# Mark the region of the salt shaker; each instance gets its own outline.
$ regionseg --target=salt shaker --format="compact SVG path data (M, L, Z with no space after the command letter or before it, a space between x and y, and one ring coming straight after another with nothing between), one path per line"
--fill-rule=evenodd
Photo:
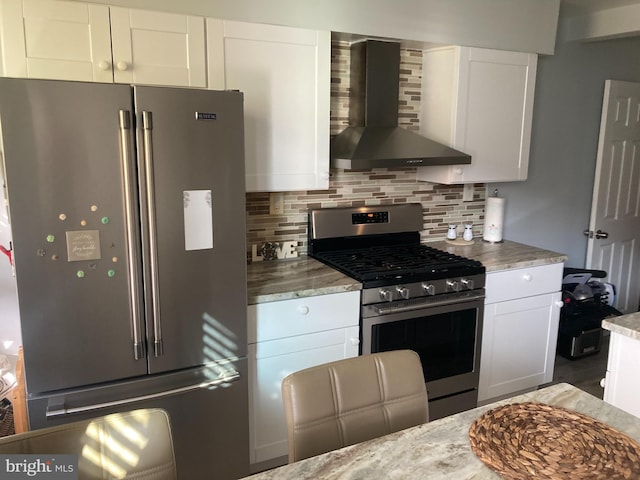
M449 224L447 233L446 238L450 240L455 240L457 236L457 228L455 224Z
M464 229L463 236L463 240L467 241L471 241L473 238L472 224L467 224Z

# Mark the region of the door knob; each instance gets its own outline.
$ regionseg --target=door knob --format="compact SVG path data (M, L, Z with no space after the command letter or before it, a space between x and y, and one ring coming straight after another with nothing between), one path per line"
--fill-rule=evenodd
M583 234L589 238L604 239L608 238L609 235L608 232L605 232L599 229L594 233L592 230L583 230Z

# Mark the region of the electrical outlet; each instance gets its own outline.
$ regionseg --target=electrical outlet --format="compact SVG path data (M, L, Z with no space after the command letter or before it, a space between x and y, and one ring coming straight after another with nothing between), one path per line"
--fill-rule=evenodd
M284 193L280 192L271 192L270 195L270 204L269 213L272 215L282 215L284 211Z
M463 189L463 196L462 200L465 201L471 201L473 200L474 188L474 184L464 184Z

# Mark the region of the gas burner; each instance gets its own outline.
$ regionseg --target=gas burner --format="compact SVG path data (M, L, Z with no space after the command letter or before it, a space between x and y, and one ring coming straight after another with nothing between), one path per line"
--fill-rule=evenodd
M479 262L455 255L420 243L412 244L381 246L356 250L339 250L314 253L315 258L364 283L365 288L375 283L376 286L409 281L418 281L436 279L454 276L484 273L484 268Z

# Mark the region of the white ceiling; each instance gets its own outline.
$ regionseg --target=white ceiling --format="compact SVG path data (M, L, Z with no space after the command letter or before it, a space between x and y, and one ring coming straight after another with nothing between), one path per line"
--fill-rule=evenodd
M625 6L635 4L640 4L640 0L561 0L562 4L563 10L568 16L576 15L594 12L602 10Z

